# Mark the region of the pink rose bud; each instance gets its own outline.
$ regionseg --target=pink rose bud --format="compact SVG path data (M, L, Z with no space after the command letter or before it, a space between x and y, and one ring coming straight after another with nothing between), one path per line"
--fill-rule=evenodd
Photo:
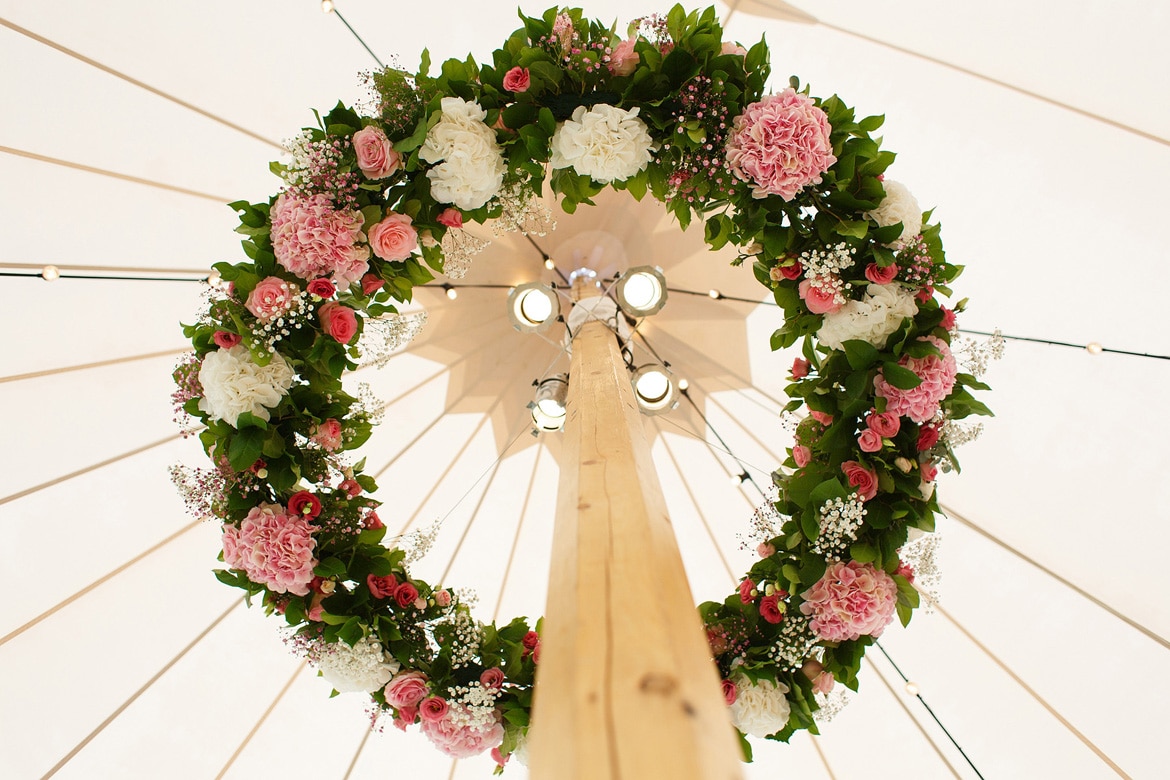
M373 295L383 288L384 282L382 278L373 273L368 273L361 278L361 285L363 294L367 296Z
M526 651L530 652L541 643L539 635L536 631L528 631L522 640L522 646Z
M746 579L740 583L739 592L741 603L745 604L750 603L754 600L754 595L756 586L750 579Z
M338 488L347 494L349 498L354 498L361 494L362 490L361 485L356 480L350 479L346 479L339 484Z
M372 250L377 256L389 261L403 261L410 257L418 245L418 234L412 223L412 219L407 215L392 212L369 230L369 243Z
M213 335L213 340L219 348L228 350L242 342L242 337L237 334L220 330L216 330Z
M441 224L450 228L461 228L463 224L463 215L458 209L452 208L447 208L437 216L437 221Z
M762 558L768 558L775 554L776 550L775 546L767 542L763 542L758 545L757 550L758 555Z
M339 343L344 344L350 343L356 335L357 329L356 316L354 310L339 303L331 301L322 306L318 314L324 331Z
M518 93L526 91L530 85L530 74L528 69L517 66L510 69L505 75L503 79L503 88L509 92Z
M726 55L746 56L747 50L743 47L733 42L723 42L721 50L721 54Z
M366 516L364 522L364 527L368 530L378 530L386 527L375 511L371 511Z
M436 605L442 608L446 608L451 604L452 598L450 592L444 588L443 590L437 591L434 595Z
M890 413L878 413L872 409L866 421L868 427L883 438L890 438L897 435L900 429L900 417Z
M371 574L367 576L367 586L374 598L379 599L388 599L393 597L397 587L397 581L393 574L384 576L378 576Z
M867 429L860 434L857 440L859 447L863 452L872 453L880 451L883 446L882 437L872 429Z
M512 754L505 755L501 754L499 747L493 747L490 752L491 757L499 767L504 767Z
M881 285L887 284L893 281L897 274L899 269L896 264L892 264L883 268L874 263L869 263L865 271L865 276L868 281Z
M797 280L803 273L803 266L798 260L790 265L784 265L780 266L780 273L783 278L789 280Z
M833 416L829 414L815 410L810 410L809 415L815 420L825 426L831 425L833 420Z
M400 154L394 150L386 135L380 128L370 126L356 132L352 139L359 167L368 179L383 179L400 168L401 160Z
M938 426L930 425L926 425L921 428L917 442L917 450L921 452L931 449L938 441L940 437L940 430Z
M943 318L940 324L945 330L950 331L955 330L956 320L956 316L954 311L944 306L941 309L943 313Z
M835 678L830 672L822 672L813 681L813 689L814 693L819 693L825 695L831 693L835 683Z
M792 454L795 462L798 468L802 468L808 464L811 460L811 451L809 447L802 445L793 446Z
M619 42L613 49L607 66L611 73L617 76L629 76L634 72L640 59L640 55L635 50L635 40L630 39Z
M329 418L316 427L315 431L311 437L311 441L317 444L327 451L335 451L342 445L342 428L340 422L333 418Z
M735 683L725 678L721 683L722 692L726 704L730 706L735 703L738 693Z
M336 291L335 285L328 278L318 278L311 281L307 287L308 292L321 298L329 298L333 296Z
M779 605L780 594L774 592L771 596L766 596L761 600L759 608L760 613L764 620L772 624L778 624L783 620L784 614Z
M876 496L878 489L877 475L874 471L866 468L856 461L846 461L841 464L842 470L851 486L855 488L863 501L868 501Z
M447 702L443 699L437 696L432 695L421 702L419 709L419 715L423 721L434 722L442 720L446 715L449 708Z
M807 376L811 367L810 362L799 357L794 360L791 371L793 379L800 379Z
M932 482L936 479L938 472L936 465L931 461L927 461L920 464L920 471L923 481Z
M503 684L505 680L505 674L499 667L494 667L485 670L481 675L480 680L481 686L486 689L498 690Z
M412 584L408 582L403 582L396 587L394 597L398 606L404 608L408 606L413 605L419 596L417 588Z

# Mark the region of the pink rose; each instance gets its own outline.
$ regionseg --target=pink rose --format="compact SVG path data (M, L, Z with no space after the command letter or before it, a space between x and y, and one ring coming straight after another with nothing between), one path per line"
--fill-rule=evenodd
M794 361L791 371L793 379L800 379L807 376L811 367L810 362L798 357Z
M843 300L838 300L839 292L839 283L835 284L831 282L829 284L813 287L812 280L806 279L799 283L798 291L800 297L804 302L811 313L818 314L834 313L841 309L845 304Z
M333 418L329 418L317 426L315 431L311 437L312 441L328 451L335 451L342 445L342 428L340 422Z
M500 745L503 741L505 733L498 714L487 723L470 724L464 705L454 704L448 716L435 720L423 719L421 727L423 733L435 746L441 752L453 758L467 758L484 753Z
M503 79L503 88L508 91L515 93L524 92L530 87L530 74L528 69L517 66L510 69L505 75Z
M362 490L360 483L352 479L346 479L339 484L338 489L342 490L350 498L354 498L361 494Z
M761 615L768 623L777 624L783 620L784 613L780 610L778 605L780 597L778 593L773 595L764 597L760 603L759 610Z
M335 294L336 290L335 285L329 279L321 277L313 280L308 284L307 288L308 292L321 298L330 298Z
M924 425L920 430L916 446L918 451L922 452L930 449L936 445L940 437L940 427L935 425Z
M609 56L608 68L613 75L625 77L632 75L640 60L640 56L635 50L635 39L620 41L613 49Z
M832 673L826 672L821 672L813 681L813 689L814 693L819 693L825 695L831 693L835 683L835 679Z
M933 461L923 461L920 466L920 473L923 481L929 482L933 482L937 477L938 470Z
M881 450L883 446L882 437L872 429L867 429L858 436L858 445L862 452L871 453L877 452Z
M395 600L400 607L404 608L412 604L420 597L417 588L409 582L403 582L398 585L395 591L394 596Z
M418 235L410 217L404 214L391 213L369 230L370 246L375 254L388 261L402 261L407 259L418 246Z
M406 731L408 726L412 725L415 721L418 715L418 710L414 707L402 707L398 709L398 715L393 721L396 728L404 732Z
M877 476L875 472L866 468L856 461L845 461L840 465L851 486L855 487L863 501L868 501L876 496L878 488Z
M213 335L213 340L220 349L228 350L242 342L242 337L237 334L220 330L216 330Z
M423 700L419 707L419 715L424 722L435 722L441 720L447 715L449 708L448 703L440 697L432 695Z
M444 589L434 593L434 599L437 606L441 608L446 608L451 604L452 598L450 593L448 590Z
M400 168L401 160L400 154L394 150L386 135L379 127L367 126L353 135L352 142L356 153L358 165L368 179L378 179L385 178Z
M897 435L900 429L900 417L889 413L878 413L875 411L871 411L866 421L868 427L883 438L890 438Z
M745 604L750 603L754 600L753 592L757 586L749 579L745 579L740 583L739 592L741 603Z
M763 542L758 545L757 550L758 555L762 558L768 558L775 554L776 550L775 546L767 542Z
M899 269L896 264L892 264L883 268L874 263L869 263L865 271L865 277L871 282L882 285L890 283L896 276Z
M375 599L387 599L393 597L398 584L396 579L393 574L384 576L378 576L371 574L367 576L367 586Z
M801 189L811 184L821 184L823 173L836 162L830 139L830 126L826 114L806 96L789 88L746 107L742 115L735 118L725 146L726 159L734 174L741 180L750 184L755 199L777 194L786 201L791 201Z
M812 418L823 425L827 426L832 424L833 416L829 414L815 410L810 409L809 413Z
M540 643L540 635L535 631L528 631L522 640L523 649L527 652L532 652Z
M270 276L259 282L249 295L244 307L259 320L265 322L275 319L289 311L293 304L293 300L298 290L279 277Z
M319 311L319 318L325 332L341 344L347 344L351 342L357 333L357 322L354 310L337 302L331 301L322 306Z
M387 684L384 690L386 702L390 705L399 710L401 715L404 709L416 707L429 693L427 676L420 671L406 671L398 674ZM413 717L409 720L413 721Z
M498 690L503 684L505 680L505 674L499 667L494 667L485 670L481 675L480 680L481 685L486 689Z
M802 445L795 445L792 451L793 458L798 468L802 468L808 464L811 460L811 451L809 447Z
M735 683L728 679L723 679L721 682L722 693L726 704L730 706L735 703L738 694L738 690Z
M913 583L915 576L913 568L899 559L899 565L895 573L895 575L905 578L909 583Z
M748 52L745 48L733 42L723 42L721 49L721 55L729 55L746 56Z
M538 665L540 658L542 645L538 643L532 652L532 660L534 665Z
M447 208L436 217L437 221L444 226L451 228L461 228L463 224L463 218L462 214L458 209L452 208Z
M803 273L803 266L798 260L791 265L780 266L780 273L783 278L789 280L794 280L799 278Z
M381 290L384 285L383 279L375 274L371 273L364 275L361 279L361 286L363 295L369 296L374 294Z
M956 316L954 311L944 306L941 309L943 313L943 318L940 324L945 330L950 331L955 330L956 320Z
M320 500L311 492L302 490L295 493L288 499L288 510L290 514L301 516L311 519L316 517L320 514L322 506Z
M494 762L500 767L504 767L512 754L505 755L501 754L499 747L493 747L490 752L490 755Z
M377 530L385 528L385 526L375 511L370 511L366 516L364 522L364 527L368 530Z

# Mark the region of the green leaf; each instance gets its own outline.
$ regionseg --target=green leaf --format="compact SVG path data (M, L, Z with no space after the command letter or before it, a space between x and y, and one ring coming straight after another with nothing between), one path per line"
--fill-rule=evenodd
M850 367L857 371L861 371L869 368L878 361L879 354L878 350L868 342L860 340L848 340L842 343Z
M232 437L228 450L229 465L237 472L245 471L261 456L265 435L262 429L254 427L249 427L240 430Z
M921 384L922 380L914 372L907 368L891 361L885 361L882 366L882 373L886 381L895 388L906 390L915 388Z

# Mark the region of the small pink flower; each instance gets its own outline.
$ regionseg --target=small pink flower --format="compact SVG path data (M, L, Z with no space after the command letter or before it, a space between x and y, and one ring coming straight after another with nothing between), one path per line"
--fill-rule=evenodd
M321 277L311 281L306 288L308 292L321 298L330 298L336 293L336 287L329 279Z
M369 230L369 240L371 248L376 255L388 261L404 261L418 248L418 233L412 224L412 220L407 214L391 213Z
M497 667L493 667L485 670L481 675L480 680L481 685L486 689L497 690L501 688L505 680L505 676L504 671Z
M775 546L767 542L763 542L758 545L757 550L758 555L762 558L768 558L775 554L776 550Z
M733 42L723 42L721 49L721 54L726 55L747 56L747 50L743 47Z
M330 301L322 306L319 311L319 317L324 331L331 337L341 344L350 344L357 332L357 322L354 310L335 301Z
M883 438L890 438L897 435L900 429L900 418L895 415L887 413L880 413L872 410L866 420L867 426L876 433Z
M228 350L242 342L242 337L237 334L220 330L216 330L213 335L213 340L220 349Z
M770 596L766 596L761 600L759 608L760 613L764 620L772 624L778 624L783 620L784 614L779 608L778 604L780 598L779 594L774 594Z
M740 583L739 590L739 595L742 603L746 604L751 603L754 599L753 591L755 591L756 585L749 579L745 579Z
M317 426L316 430L311 437L312 441L328 451L335 451L342 445L342 427L339 421L333 418L329 418Z
M802 445L795 445L792 451L793 458L798 468L802 468L808 464L811 460L811 451L809 447Z
M640 56L635 50L635 39L628 39L620 42L614 47L607 66L611 73L616 76L630 76L636 68L640 60Z
M813 689L814 693L819 693L825 695L831 693L835 683L835 679L832 673L826 672L821 672L813 681Z
M367 576L367 586L375 599L386 599L394 597L397 586L397 581L393 574L382 576L378 576L371 574Z
M540 635L535 631L528 631L522 640L522 645L526 652L530 652L536 648L540 643Z
M377 530L385 528L385 526L375 511L371 511L365 516L364 523L364 527L368 530Z
M730 706L735 703L738 694L738 690L735 683L728 679L723 679L721 682L722 693L726 704Z
M936 425L925 425L920 429L916 447L919 452L928 450L935 446L940 439L941 431L940 427Z
M407 727L413 724L418 715L418 710L414 707L403 707L398 709L398 715L393 721L396 728L405 733Z
M798 357L794 361L791 371L793 379L800 379L806 377L809 373L811 366L810 362Z
M798 260L792 264L784 266L780 266L780 274L784 279L791 280L797 280L803 273L803 266Z
M354 498L361 494L362 490L360 483L352 479L345 479L338 485L338 489L342 490L350 498Z
M384 285L384 280L380 277L372 273L368 273L361 278L361 284L363 295L369 296L374 294L381 290Z
M249 295L245 305L246 309L262 322L267 322L277 318L289 311L293 304L293 300L297 292L296 288L279 277L270 276L260 281Z
M382 129L369 125L353 135L352 142L356 153L358 166L366 177L374 180L384 178L395 172L401 165L401 155L394 149Z
M941 309L943 313L943 318L940 324L946 331L952 331L955 329L956 321L956 316L954 311L944 306Z
M419 712L421 719L425 722L435 722L441 720L446 716L449 709L448 703L440 697L432 695L423 700L419 707Z
M402 582L397 587L393 596L399 607L404 608L411 605L420 597L417 589L411 582Z
M874 263L869 263L865 271L865 275L866 279L873 283L882 285L887 284L893 281L897 274L899 269L896 264L892 264L883 268Z
M402 671L390 680L384 690L386 701L389 705L399 710L401 715L405 715L404 709L415 708L429 694L428 677L420 671ZM413 723L413 714L408 720Z
M510 69L505 75L503 79L503 88L508 91L515 93L526 92L530 85L530 74L528 69L517 66Z
M937 466L931 461L925 461L920 464L920 473L924 482L932 482L936 480L938 472Z
M441 608L446 608L451 604L452 598L450 593L448 590L444 589L434 593L434 599L437 606Z
M899 561L899 565L895 573L896 575L901 576L906 579L909 583L913 583L915 577L914 570L911 566L900 560Z
M301 516L311 519L316 517L320 514L322 507L320 500L311 492L302 490L295 493L288 499L288 510L290 514Z
M804 279L798 286L799 295L811 313L818 314L836 313L845 305L843 301L838 300L838 287L833 285L813 287L810 279Z
M500 767L504 767L510 758L511 754L506 755L501 754L499 747L493 747L490 752L490 755L494 762Z
M815 410L810 409L809 414L813 419L825 426L831 425L833 420L833 416L829 414Z
M866 468L856 461L845 461L840 465L851 486L855 487L863 501L868 501L876 496L878 488L877 475L873 470Z
M437 221L444 226L451 228L461 228L463 224L463 215L458 209L452 208L447 208L436 217Z
M858 445L862 452L869 453L879 452L883 446L882 437L872 429L867 429L859 435L857 440Z

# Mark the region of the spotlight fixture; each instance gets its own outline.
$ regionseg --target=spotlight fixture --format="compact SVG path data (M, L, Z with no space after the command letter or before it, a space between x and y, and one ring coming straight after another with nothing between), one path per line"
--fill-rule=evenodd
M614 293L619 304L626 313L635 317L642 317L655 314L662 309L666 302L667 294L665 277L659 268L650 266L638 266L623 273L614 287Z
M47 265L42 268L41 276L45 281L54 281L60 278L60 269L54 265Z
M549 432L561 430L564 425L566 417L566 402L568 387L568 374L559 374L547 378L539 383L533 400L528 406L531 412L532 420L538 432Z
M458 296L458 291L451 285L446 283L441 286L445 292L447 298L451 300L455 300Z
M510 291L508 298L508 315L514 328L522 332L538 332L543 330L555 321L560 312L558 296L550 286L537 282L529 282L517 286Z
M641 366L633 372L631 379L638 404L644 414L653 415L665 413L677 406L678 387L668 369L662 365L653 363Z

